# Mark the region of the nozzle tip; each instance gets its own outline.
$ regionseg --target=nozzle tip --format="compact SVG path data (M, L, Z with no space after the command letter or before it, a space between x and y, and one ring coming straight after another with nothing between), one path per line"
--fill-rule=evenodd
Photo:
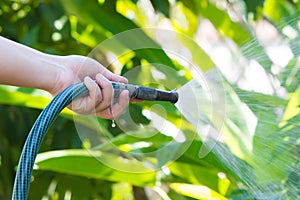
M171 97L170 102L174 104L178 101L179 97L179 96L178 92L172 91L172 99Z

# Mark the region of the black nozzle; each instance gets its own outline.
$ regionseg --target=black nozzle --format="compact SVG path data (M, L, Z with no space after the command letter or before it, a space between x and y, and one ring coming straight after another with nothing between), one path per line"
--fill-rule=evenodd
M133 98L144 100L151 100L164 101L168 101L174 104L178 101L178 93L174 91L169 91L171 92L160 90L153 88L141 86L140 86L136 89L136 93L135 93Z
M166 91L160 90L153 88L148 87L122 83L112 82L112 83L114 90L114 101L116 102L118 99L120 93L124 90L128 90L129 92L129 97L135 99L145 100L156 101L168 101L174 104L178 101L178 93L174 91Z

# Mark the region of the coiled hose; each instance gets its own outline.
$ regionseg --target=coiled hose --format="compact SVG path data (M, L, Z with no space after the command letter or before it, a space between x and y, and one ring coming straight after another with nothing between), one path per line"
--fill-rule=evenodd
M84 84L85 83L77 83L67 88L57 95L41 113L38 117L31 130L24 145L19 162L14 184L12 199L15 200L25 200L27 199L31 176L32 169L40 146L46 132L51 124L61 111L75 99L81 97L88 95L88 90ZM120 93L124 90L129 90L129 97L132 98L146 100L151 100L168 101L172 103L176 103L178 99L178 93L174 91L169 92L152 88L127 84L112 82L112 85L114 89L114 100L116 101Z
M30 182L31 174L36 157L43 138L47 130L51 124L60 112L76 98L88 95L88 90L84 84L85 83L78 83L67 88L55 97L45 109L41 113L37 119L29 133L29 134L23 148L19 162L14 184L12 199L15 200L26 200L28 195L29 186Z

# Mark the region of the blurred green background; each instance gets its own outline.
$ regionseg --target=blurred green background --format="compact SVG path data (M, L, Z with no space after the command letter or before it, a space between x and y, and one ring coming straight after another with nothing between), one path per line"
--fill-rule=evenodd
M203 142L197 137L190 142L186 151L172 163L165 162L173 148L150 158L158 164L160 169L153 172L138 174L119 171L102 164L84 150L89 147L89 142L82 142L76 131L71 112L66 110L57 119L48 132L40 150L37 163L37 169L33 172L29 199L151 199L297 199L300 195L300 79L299 57L300 53L300 23L299 16L300 2L296 0L171 0L97 0L1 0L0 5L0 35L50 54L65 55L75 54L88 55L96 45L118 33L135 28L167 28L183 34L194 40L199 47L197 52L192 45L182 44L203 73L215 68L220 71L226 95L226 117L222 131L228 140L216 144L216 149L203 158L199 158L199 150ZM0 199L10 199L16 169L22 146L31 127L41 110L45 107L52 97L40 90L0 85ZM98 119L114 145L127 152L152 152L167 144L172 138L163 133L159 133L144 140L122 133L121 129L111 127L111 121ZM179 81L187 81L191 79L189 70L178 61L162 51L155 52L155 57L148 51L136 51L131 55L119 60L120 67L109 66L111 71L124 74L135 66L155 62L165 64L177 71L185 72ZM130 103L129 110L136 123L146 125L152 121L142 112L151 108L151 103ZM96 150L111 159L118 160L120 166L125 165L138 170L143 164L143 157L133 162L120 159L122 155L110 153L104 143ZM161 103L168 113L168 121L178 127L179 112L174 107ZM185 121L182 130L185 134L194 134L196 130ZM107 63L110 53L103 51L97 59L103 63ZM152 34L147 35L163 47L165 41L156 41ZM143 77L148 76L144 71Z

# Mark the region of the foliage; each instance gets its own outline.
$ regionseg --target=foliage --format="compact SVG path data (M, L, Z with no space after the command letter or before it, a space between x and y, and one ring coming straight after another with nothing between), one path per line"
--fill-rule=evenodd
M30 199L153 199L157 196L161 199L263 199L296 199L300 194L300 153L299 149L300 115L299 20L297 16L300 5L299 1L245 0L224 1L192 0L162 1L123 0L105 1L88 0L14 1L5 0L0 2L0 31L1 35L45 52L62 55L79 54L91 56L113 71L126 74L136 66L149 66L168 77L168 71L151 64L156 63L163 64L184 75L175 76L167 80L172 88L179 88L192 78L193 73L178 60L160 47L166 44L155 37L150 30L144 29L109 48L94 51L95 46L120 33L137 28L161 28L167 25L178 33L176 41L187 51L193 63L205 74L217 69L223 79L220 84L224 89L226 114L220 132L227 140L215 142L213 150L206 146L206 141L197 136L195 128L178 111L175 106L160 102L156 108L152 102L131 103L129 107L130 114L135 124L141 124L138 129L122 134L121 127L112 128L108 120L98 119L103 135L90 141L77 134L78 130L82 130L87 135L94 134L96 129L88 118L82 117L66 110L58 118L48 132L37 159L30 190ZM0 135L0 199L10 199L14 175L22 145L29 130L41 109L48 103L51 97L43 92L35 89L1 86L0 91ZM253 34L256 25L263 19L278 32L279 44L286 45L293 55L284 65L280 66L268 51L268 46ZM226 45L239 67L227 69L232 74L238 71L234 79L229 75L208 46ZM174 128L180 129L186 138L185 142L176 142L172 136L156 129L147 111L166 119ZM249 66L254 62L260 67L254 69L254 78L266 75L272 88L272 92L265 92L253 87L249 81L245 88L244 77L252 73ZM210 26L217 32L218 39L203 44L199 38L202 22L209 22ZM141 67L136 80L152 82L158 77ZM110 64L110 54L118 55L119 68ZM208 124L217 127L210 118L202 114ZM146 49L135 49L141 43L152 48ZM203 157L199 156L202 149L210 152ZM128 49L133 51L124 55L120 49ZM167 114L165 116L160 108L164 108ZM194 42L182 37L183 34Z

